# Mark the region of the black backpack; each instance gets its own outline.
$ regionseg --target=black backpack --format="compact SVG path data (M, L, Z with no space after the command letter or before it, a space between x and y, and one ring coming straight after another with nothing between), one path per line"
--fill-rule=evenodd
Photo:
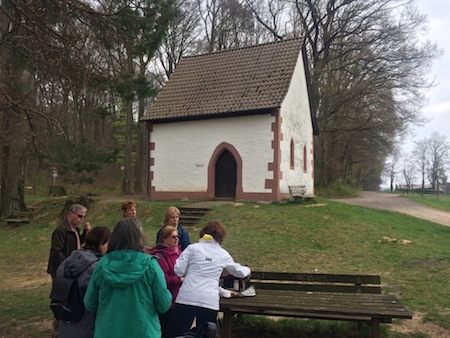
M69 275L66 270L63 277L56 277L53 281L52 289L50 295L51 302L49 306L57 320L72 321L77 321L81 320L85 312L85 308L82 295L78 283L77 279L79 275L75 277L65 277Z

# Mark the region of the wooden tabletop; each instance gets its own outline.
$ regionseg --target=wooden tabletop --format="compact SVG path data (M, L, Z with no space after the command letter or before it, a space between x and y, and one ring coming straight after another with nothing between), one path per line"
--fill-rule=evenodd
M222 298L220 302L221 310L226 310L230 309L234 312L238 312L267 315L283 315L301 317L304 315L309 318L318 318L322 317L326 318L336 316L345 316L364 319L365 318L375 318L385 321L395 318L411 319L412 316L407 309L403 306L395 295L385 294L345 293L291 291L289 290L262 290L256 290L256 296L250 297Z

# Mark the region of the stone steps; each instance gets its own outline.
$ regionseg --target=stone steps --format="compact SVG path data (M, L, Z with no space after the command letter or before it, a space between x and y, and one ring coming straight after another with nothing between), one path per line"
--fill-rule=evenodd
M181 213L179 223L183 226L195 226L200 220L202 218L211 210L210 208L202 207L179 207L179 209Z

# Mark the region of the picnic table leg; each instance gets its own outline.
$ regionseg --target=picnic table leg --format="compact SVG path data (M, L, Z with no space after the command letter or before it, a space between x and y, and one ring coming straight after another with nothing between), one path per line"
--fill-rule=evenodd
M231 338L231 310L230 308L227 308L223 309L223 328L222 337L225 338Z
M376 318L372 318L371 324L372 328L372 338L379 338L381 337L380 330L380 319Z

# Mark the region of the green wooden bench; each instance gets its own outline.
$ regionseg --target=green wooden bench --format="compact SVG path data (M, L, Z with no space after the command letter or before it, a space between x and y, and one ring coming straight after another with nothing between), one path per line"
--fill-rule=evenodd
M380 338L380 323L391 323L393 318L411 319L412 315L408 311L400 302L395 295L382 294L380 277L375 275L354 275L332 274L271 272L253 271L248 285L254 285L256 292L256 296L225 299L221 299L221 310L224 314L223 321L223 338L231 338L231 315L236 314L251 314L332 320L354 321L371 325L372 331L372 337Z

